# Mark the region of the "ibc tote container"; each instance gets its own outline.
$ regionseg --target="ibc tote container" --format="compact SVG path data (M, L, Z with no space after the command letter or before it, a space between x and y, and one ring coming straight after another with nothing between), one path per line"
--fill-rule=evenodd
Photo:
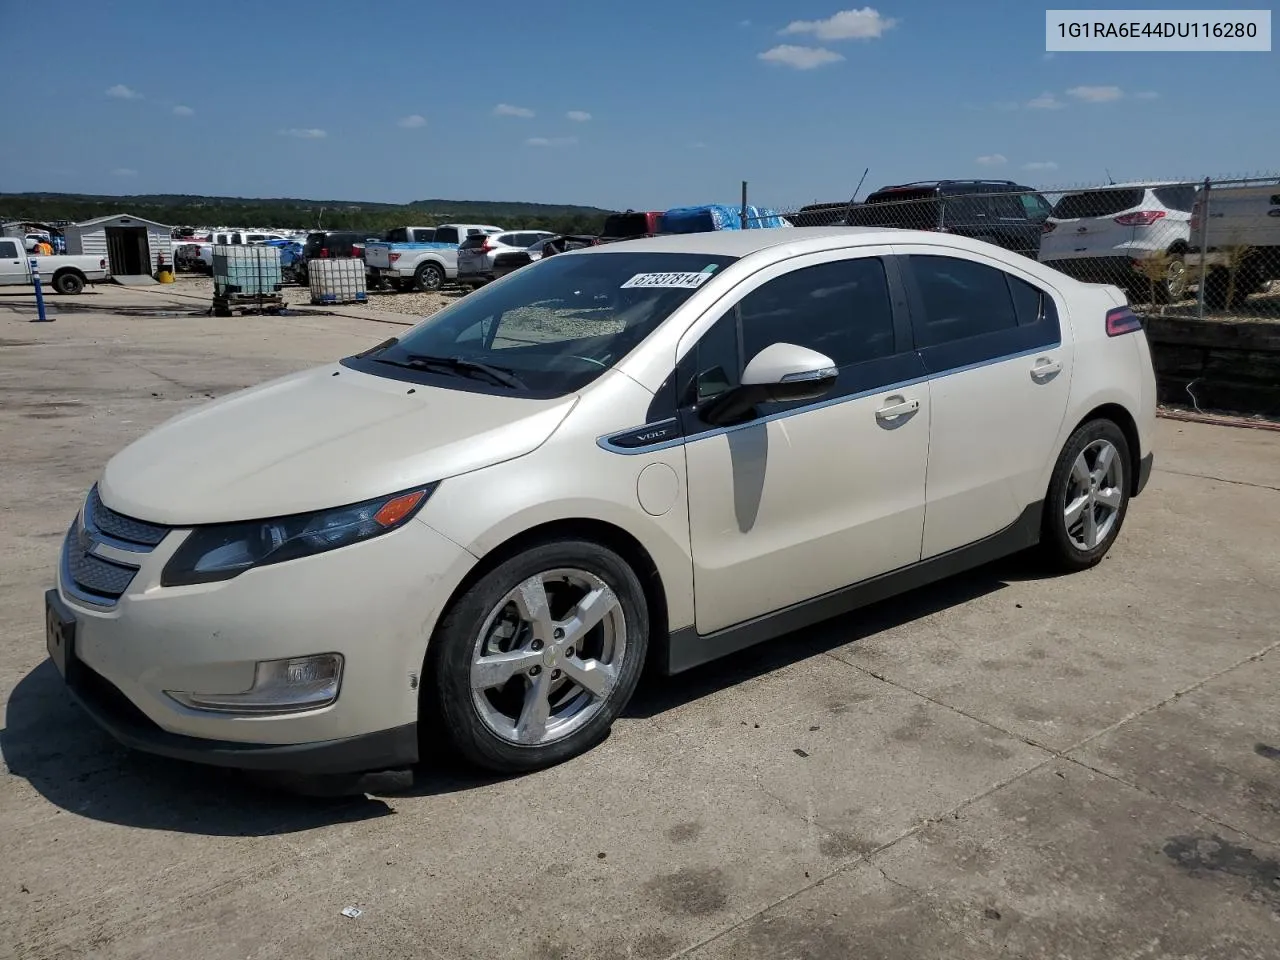
M275 248L263 246L221 245L213 247L213 275L215 296L221 299L274 296L280 293L283 281L279 253Z
M307 264L312 304L335 304L367 301L366 278L366 265L363 259L353 258L313 258Z

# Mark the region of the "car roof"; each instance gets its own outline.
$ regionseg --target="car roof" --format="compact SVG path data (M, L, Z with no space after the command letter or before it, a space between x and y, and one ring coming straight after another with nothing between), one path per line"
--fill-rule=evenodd
M572 255L609 255L620 252L671 253L687 253L730 256L740 258L775 247L784 246L796 247L796 254L848 247L917 242L990 252L990 245L953 234L892 228L830 226L826 227L786 227L714 231L684 234L670 234L619 241L572 252Z

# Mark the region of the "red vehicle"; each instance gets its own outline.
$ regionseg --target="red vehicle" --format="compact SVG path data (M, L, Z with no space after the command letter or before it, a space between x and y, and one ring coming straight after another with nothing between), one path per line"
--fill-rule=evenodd
M655 235L660 232L662 211L640 211L628 210L622 213L612 214L606 218L600 238L605 241L615 241Z

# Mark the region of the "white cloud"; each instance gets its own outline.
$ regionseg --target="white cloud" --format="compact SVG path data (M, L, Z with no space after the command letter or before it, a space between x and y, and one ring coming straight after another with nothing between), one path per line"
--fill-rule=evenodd
M526 145L536 147L550 147L567 146L577 143L577 138L572 136L566 137L534 137L528 138L525 142Z
M748 19L743 20L739 21L739 26L743 28L751 27L752 21Z
M690 144L690 148L697 150L706 149L707 145L704 141L696 141Z
M327 133L325 130L316 128L287 128L279 131L279 135L305 139L321 139L327 137Z
M1051 161L1034 161L1023 164L1023 169L1029 171L1051 171L1058 169L1058 163Z
M844 60L843 55L827 49L792 45L779 45L758 54L758 59L771 63L789 66L798 70L808 70Z
M580 110L571 110L566 113L567 119L577 122L586 122L592 120L592 114L586 111Z
M899 22L883 16L872 7L864 8L841 11L824 20L805 21L801 20L793 21L780 31L780 35L811 34L821 40L876 39Z
M174 115L184 117L194 116L195 112L194 109L185 105L175 105L172 111Z
M1052 93L1046 92L1030 100L1026 105L1028 109L1061 109L1066 105L1061 101Z
M117 177L134 177L138 175L138 171L136 169L128 168L116 168L111 171L111 175Z
M1007 159L1003 154L993 153L995 154L983 155L976 158L976 163L985 166L998 166L1007 163Z
M1141 91L1143 92L1138 92L1133 95L1135 99L1144 100L1152 100L1157 99L1161 96L1158 92L1152 91Z
M498 103L492 112L496 116L508 116L526 118L531 118L535 116L535 112L531 109L524 107L516 106L504 103Z
M399 119L396 124L400 127L410 129L425 127L427 123L426 119L422 116L418 114L412 114Z
M108 97L128 100L139 99L143 98L142 94L135 90L123 84L117 84L107 89L105 93Z
M1096 103L1113 101L1120 99L1123 95L1121 88L1114 86L1078 86L1067 90L1068 95L1083 101Z

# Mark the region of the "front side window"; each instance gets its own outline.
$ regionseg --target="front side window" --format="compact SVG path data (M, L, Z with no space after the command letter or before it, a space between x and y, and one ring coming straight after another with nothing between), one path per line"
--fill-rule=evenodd
M619 252L554 257L517 271L499 283L481 288L419 324L395 342L343 362L347 365L372 374L462 389L545 397L559 396L581 389L626 356L712 276L736 258L701 254Z
M11 240L0 240L0 258L15 259L19 257L18 247L16 242Z

